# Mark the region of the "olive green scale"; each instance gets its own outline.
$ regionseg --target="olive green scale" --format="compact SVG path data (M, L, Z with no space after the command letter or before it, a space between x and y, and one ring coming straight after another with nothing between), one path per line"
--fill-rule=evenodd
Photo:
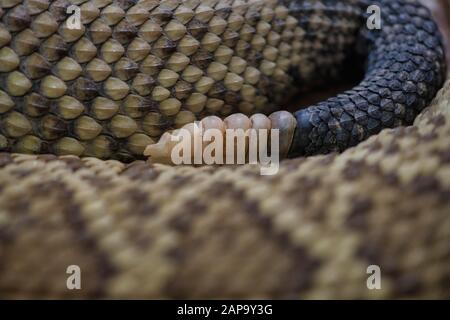
M311 68L301 62L307 54L304 39L305 33L286 7L276 0L258 1L226 0L168 0L164 1L148 0L134 1L86 0L30 0L26 1L2 0L0 12L0 150L27 153L53 153L59 155L69 154L128 160L140 157L147 145L155 142L165 132L209 115L226 116L237 111L249 115L258 112L268 113L274 111L293 88L293 80L288 71L294 66L306 79ZM76 16L67 15L67 8L75 4L81 13L81 23L79 29L70 24ZM343 57L336 56L327 63L335 63Z

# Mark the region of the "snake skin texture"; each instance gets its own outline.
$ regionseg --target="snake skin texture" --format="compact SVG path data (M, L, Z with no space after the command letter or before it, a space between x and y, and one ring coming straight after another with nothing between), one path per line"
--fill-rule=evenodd
M299 111L295 114L298 122L296 135L292 148L293 155L308 155L343 150L360 142L383 129L412 123L415 117L433 98L445 79L446 70L444 52L436 25L430 21L429 13L416 1L367 1L361 1L364 9L374 4L381 8L383 23L380 31L369 31L363 27L359 40L367 46L368 58L366 73L362 82L356 87L336 97Z
M450 298L450 82L438 93L445 79L445 61L439 32L426 9L413 0L284 1L152 0L56 0L2 0L0 11L0 247L0 298ZM236 166L172 167L139 160L146 145L156 142L163 133L209 115L269 113L281 109L288 96L296 90L342 78L344 73L353 72L351 61L365 58L366 72L360 85L331 99L295 112L297 125L290 151L291 159L282 161L278 175L261 177L258 166ZM382 10L382 30L369 31L365 26L367 5L378 4ZM382 290L369 290L366 285L368 265L379 265L382 272ZM83 28L68 30L66 9L71 3L81 7ZM68 290L66 268L77 264L82 270L82 290Z
M137 161L129 165L116 161L64 156L1 154L0 161L0 293L2 298L82 298L444 298L450 297L450 127L450 81L433 103L416 121L414 126L388 129L343 153L285 160L278 175L262 177L258 168L251 166L221 167L174 167ZM82 291L71 291L66 288L66 267L75 264L82 269ZM379 265L382 272L382 290L368 290L366 286L368 265Z
M358 53L367 57L367 71L361 85L337 97L297 112L297 127L290 154L294 156L345 150L384 128L412 123L416 115L431 101L444 81L445 62L440 35L428 11L416 1L401 0L293 1L189 0L143 1L79 0L33 0L27 1L9 0L2 2L0 33L0 149L10 152L68 154L129 161L141 157L145 146L153 143L166 131L212 114L224 116L237 112L248 114L275 112L296 88L342 78L346 59ZM382 30L369 31L366 26L366 9L372 3L382 8ZM72 29L68 24L72 19L65 12L71 3L80 6L82 26Z

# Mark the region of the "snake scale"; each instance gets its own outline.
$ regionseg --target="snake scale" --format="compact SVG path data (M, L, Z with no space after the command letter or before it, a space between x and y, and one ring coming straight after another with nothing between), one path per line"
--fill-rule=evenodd
M435 96L444 83L446 69L440 34L426 9L415 0L291 0L184 0L55 0L2 0L0 12L0 183L0 298L417 298L450 298L450 82ZM211 115L270 113L281 109L287 98L298 89L333 82L354 71L359 60L365 60L365 77L356 87L337 96L295 112L295 129L280 121L280 128L287 130L288 159L281 162L279 174L268 177L260 176L257 166L170 166L142 161L142 152L165 132ZM66 267L77 264L82 270L82 290L66 289ZM378 265L382 271L382 290L369 290L366 285L368 265ZM382 29L368 30L366 8L374 3L381 8ZM72 4L81 9L81 27L69 29L67 9Z

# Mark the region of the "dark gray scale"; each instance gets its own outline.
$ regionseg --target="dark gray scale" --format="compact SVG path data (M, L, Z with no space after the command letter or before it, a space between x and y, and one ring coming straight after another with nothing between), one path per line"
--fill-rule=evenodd
M445 75L445 63L440 34L428 11L416 1L389 1L385 0L371 1L360 0L358 4L362 13L367 6L375 4L382 8L382 29L370 31L363 24L358 41L366 44L368 50L366 75L358 87L332 99L296 112L297 127L290 153L291 156L306 155L336 151L343 151L385 128L411 124L419 112L429 103L443 83ZM339 103L346 112L337 112ZM349 135L343 133L341 128L349 132Z

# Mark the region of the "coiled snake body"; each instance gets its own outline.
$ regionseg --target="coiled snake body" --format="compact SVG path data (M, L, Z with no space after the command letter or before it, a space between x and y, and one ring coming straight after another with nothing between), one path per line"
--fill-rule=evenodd
M427 10L415 1L399 0L310 1L124 0L58 1L34 0L24 1L2 0L0 15L0 147L4 152L0 157L0 296L4 297L224 297L301 298L450 297L450 195L449 88L448 84L430 108L408 127L435 96L445 78L445 61L439 33ZM255 166L221 167L170 167L132 159L140 158L146 146L155 142L164 132L209 115L268 113L280 108L288 94L298 86L303 87L341 78L351 56L366 57L366 72L360 85L331 99L295 112L295 130L279 120L290 157L329 154L283 161L278 176L260 177ZM78 265L82 271L82 291L66 289L67 266ZM366 29L366 8L374 3L381 8L382 26L380 30ZM366 283L368 265L378 265L382 271L382 290L368 290ZM66 10L72 3L81 8L81 28L69 28Z

